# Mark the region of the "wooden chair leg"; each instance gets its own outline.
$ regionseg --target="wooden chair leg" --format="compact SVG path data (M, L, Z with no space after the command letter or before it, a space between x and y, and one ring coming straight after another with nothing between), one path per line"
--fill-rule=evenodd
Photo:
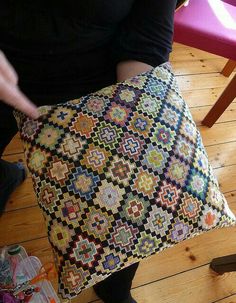
M211 127L222 114L234 99L236 96L236 73L233 78L230 82L217 101L205 117L202 122L202 124L206 126Z
M228 61L221 72L221 74L222 74L227 77L231 76L230 75L233 71L236 66L236 61L232 60L228 60Z
M229 272L236 271L236 254L232 254L234 255L230 255L217 258L213 259L210 264L210 268L214 271L219 274L224 274L225 272Z

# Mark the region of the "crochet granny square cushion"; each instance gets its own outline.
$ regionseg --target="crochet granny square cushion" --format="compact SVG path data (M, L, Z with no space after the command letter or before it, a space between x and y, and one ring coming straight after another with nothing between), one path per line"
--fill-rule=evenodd
M187 106L180 94L169 63L165 64L125 81L72 101L62 104L40 107L41 117L37 120L32 120L17 112L16 115L25 149L25 155L32 177L39 205L43 212L48 230L48 236L57 260L59 279L59 292L64 299L78 295L82 289L87 288L104 279L114 272L151 255L208 230L235 224L235 217L230 210L224 197L220 191L207 157L201 138Z

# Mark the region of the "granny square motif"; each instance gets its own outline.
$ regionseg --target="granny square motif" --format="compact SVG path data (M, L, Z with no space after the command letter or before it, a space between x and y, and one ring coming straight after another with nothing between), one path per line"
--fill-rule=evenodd
M59 277L59 292L63 299L73 298L85 289L106 278L114 272L140 260L208 230L235 224L235 216L230 210L215 178L199 133L186 104L180 95L176 82L168 62L145 73L75 100L53 106L40 107L41 117L37 120L32 120L19 113L16 114L24 146L28 167L32 175L35 191L46 221L49 239L57 261Z

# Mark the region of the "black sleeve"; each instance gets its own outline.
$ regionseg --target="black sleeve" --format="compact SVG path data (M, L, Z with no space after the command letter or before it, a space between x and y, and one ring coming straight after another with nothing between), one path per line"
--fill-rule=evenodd
M169 60L169 55L172 49L174 14L176 4L176 0L136 0L133 5L129 14L121 23L116 35L113 47L113 53L115 57L116 63L127 60L134 60L146 63L152 66L157 66Z

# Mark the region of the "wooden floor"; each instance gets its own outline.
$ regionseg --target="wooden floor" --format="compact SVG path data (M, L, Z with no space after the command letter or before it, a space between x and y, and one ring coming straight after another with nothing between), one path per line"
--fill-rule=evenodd
M140 303L211 303L215 302L226 303L236 303L236 273L229 273L222 276L217 276L209 270L209 264L213 257L236 253L236 228L228 228L223 230L216 230L184 242L147 260L142 261L133 283L132 295ZM236 101L231 105L219 120L211 129L201 126L201 121L230 79L226 78L219 73L227 60L217 56L181 45L175 44L171 59L183 96L189 105L193 116L201 132L211 163L218 178L221 189L224 193L232 210L236 213ZM37 205L33 191L30 176L24 183L19 187L9 200L5 214L0 219L0 246L16 243L20 243L27 249L29 253L38 256L42 262L51 261L52 256L46 235L43 218ZM5 151L4 158L11 161L23 159L22 147L17 136ZM83 292L75 302L85 303L95 301L99 302L93 290L89 289Z

